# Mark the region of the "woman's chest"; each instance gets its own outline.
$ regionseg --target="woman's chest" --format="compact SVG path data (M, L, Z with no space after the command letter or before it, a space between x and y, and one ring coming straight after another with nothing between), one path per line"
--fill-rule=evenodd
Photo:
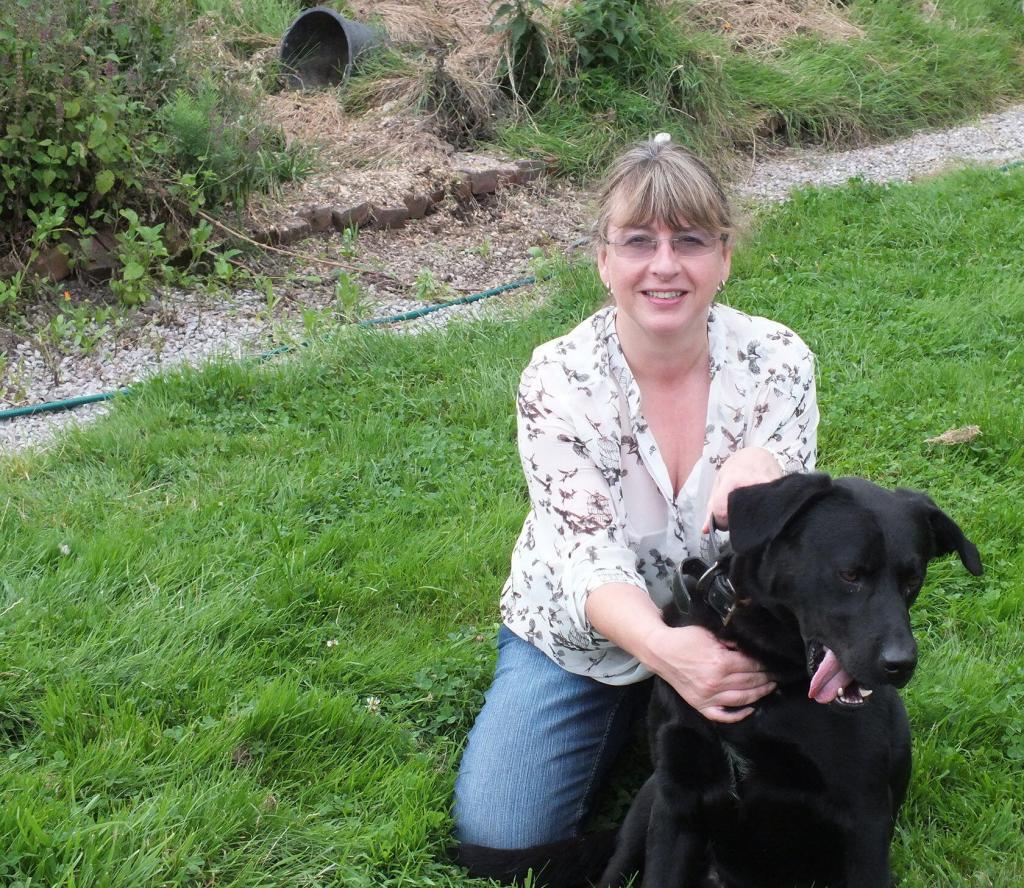
M673 497L676 497L703 453L706 441L708 402L709 395L706 380L703 385L691 386L675 390L657 391L644 395L642 405L644 419L666 469Z

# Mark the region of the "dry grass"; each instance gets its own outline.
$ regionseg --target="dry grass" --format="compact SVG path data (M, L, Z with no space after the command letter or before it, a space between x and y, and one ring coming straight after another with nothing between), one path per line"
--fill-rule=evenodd
M394 81L399 78L385 79L381 86L384 101L397 101L435 117L432 128L442 136L469 137L500 109L501 99L497 78L501 62L502 38L489 30L492 13L486 0L456 0L446 3L385 1L369 2L362 7L371 18L380 22L393 41L427 49L431 51L403 85ZM454 107L455 113L465 119L464 133L459 133L458 121L436 118L446 103Z
M269 117L283 129L287 143L291 144L295 140L321 149L335 143L346 132L348 121L334 90L305 92L288 91L266 96L264 105Z
M516 111L499 85L503 48L502 36L489 31L493 13L488 0L366 0L353 8L357 18L382 28L401 55L401 65L383 64L380 72L333 89L307 92L291 91L266 97L266 114L283 128L287 139L314 145L319 173L264 202L268 204L315 202L321 194L337 194L340 199L360 193L382 199L388 191L422 190L432 182L450 177L456 149L466 147L476 138L488 136L496 116ZM861 34L826 0L656 0L706 27L724 33L741 50L770 53L788 38L801 33L816 33L829 40L844 40ZM551 41L566 39L559 23L571 0L549 0L547 24ZM268 70L275 49L266 49L248 61L249 68Z
M695 0L689 8L691 15L705 27L721 32L735 45L754 52L774 52L787 39L803 34L813 34L830 41L843 41L864 35L862 30L847 20L835 6L827 0Z
M370 1L360 4L358 9L360 16L382 25L392 40L401 43L410 43L419 45L440 44L465 45L487 28L492 17L484 0L455 0L455 2L439 3L434 0L425 0L421 2L401 2L397 0L384 0L377 2Z

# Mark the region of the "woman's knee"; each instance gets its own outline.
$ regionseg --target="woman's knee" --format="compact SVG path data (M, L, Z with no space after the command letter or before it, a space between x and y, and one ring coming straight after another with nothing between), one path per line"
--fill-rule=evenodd
M454 812L456 838L462 842L494 848L520 848L576 837L594 789L595 775L602 775L621 745L633 716L631 688L605 686L588 678L568 673L530 645L509 633L501 636L496 677L467 743L456 784Z

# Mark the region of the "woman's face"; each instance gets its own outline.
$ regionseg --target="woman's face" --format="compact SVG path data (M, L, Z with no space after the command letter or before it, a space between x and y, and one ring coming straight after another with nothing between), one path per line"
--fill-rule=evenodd
M606 235L607 243L601 243L597 255L599 273L619 310L619 323L631 324L641 333L658 338L664 338L686 333L698 325L702 330L706 326L708 311L718 288L729 277L731 247L719 237L695 229L671 227L660 221L638 226L619 226L613 216ZM637 246L645 239L658 239L656 247L648 257ZM670 241L677 238L677 247Z

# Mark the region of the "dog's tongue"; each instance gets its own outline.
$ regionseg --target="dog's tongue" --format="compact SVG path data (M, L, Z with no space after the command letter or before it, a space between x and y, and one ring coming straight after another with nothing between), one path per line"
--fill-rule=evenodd
M809 688L808 697L819 703L826 704L835 700L841 690L852 682L852 677L843 668L837 657L829 648L825 647L825 656L812 677Z

